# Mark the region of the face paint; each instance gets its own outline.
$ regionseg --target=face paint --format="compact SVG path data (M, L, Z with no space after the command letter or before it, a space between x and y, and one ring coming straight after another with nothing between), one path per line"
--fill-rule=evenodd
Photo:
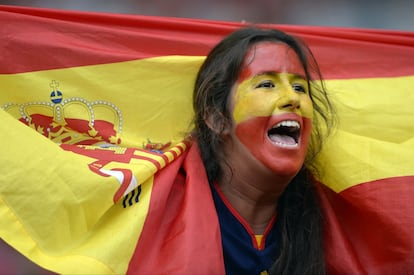
M276 173L286 175L293 175L297 173L302 165L305 158L312 127L313 106L309 95L308 84L304 76L305 72L295 52L283 43L271 42L255 44L246 56L244 67L232 92L232 110L235 127L235 137L250 151L252 155L264 165Z

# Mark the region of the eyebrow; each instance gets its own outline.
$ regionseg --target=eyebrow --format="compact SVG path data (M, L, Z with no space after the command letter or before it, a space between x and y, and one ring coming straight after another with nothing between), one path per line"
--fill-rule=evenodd
M280 74L280 72L270 71L266 71L261 73L260 73L254 76L254 78L265 75L276 76L278 75L276 74ZM300 74L288 73L289 74L293 75L294 77L294 79L302 79L307 81L308 80L305 76Z

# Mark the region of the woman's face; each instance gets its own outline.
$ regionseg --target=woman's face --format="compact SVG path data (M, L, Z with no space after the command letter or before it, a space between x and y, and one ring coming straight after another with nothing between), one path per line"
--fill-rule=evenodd
M233 126L230 136L233 141L232 154L240 154L241 161L252 161L259 162L273 172L282 175L295 176L303 164L306 154L312 126L313 110L313 105L310 97L304 69L295 52L284 43L270 42L262 42L253 46L246 56L241 73L232 90L230 101L230 109L233 121ZM245 157L248 152L254 157Z

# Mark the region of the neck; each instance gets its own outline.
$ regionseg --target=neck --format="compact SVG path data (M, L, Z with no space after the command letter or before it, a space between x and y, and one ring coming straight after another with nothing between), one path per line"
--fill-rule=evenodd
M281 177L277 178L273 175L272 177L259 179L258 177L250 178L246 175L235 173L230 176L230 175L226 173L222 180L218 183L222 192L235 210L242 216L249 225L255 234L263 234L270 221L275 214L278 201L286 187L292 178L285 178Z

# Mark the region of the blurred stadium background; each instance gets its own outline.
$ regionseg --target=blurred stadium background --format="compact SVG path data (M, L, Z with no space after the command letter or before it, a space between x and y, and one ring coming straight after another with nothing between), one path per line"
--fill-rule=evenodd
M231 21L246 21L252 23L266 23L323 26L353 27L383 29L403 30L414 31L414 1L410 0L288 0L64 0L0 0L0 4L7 5L14 5L91 11L177 17L209 19Z

